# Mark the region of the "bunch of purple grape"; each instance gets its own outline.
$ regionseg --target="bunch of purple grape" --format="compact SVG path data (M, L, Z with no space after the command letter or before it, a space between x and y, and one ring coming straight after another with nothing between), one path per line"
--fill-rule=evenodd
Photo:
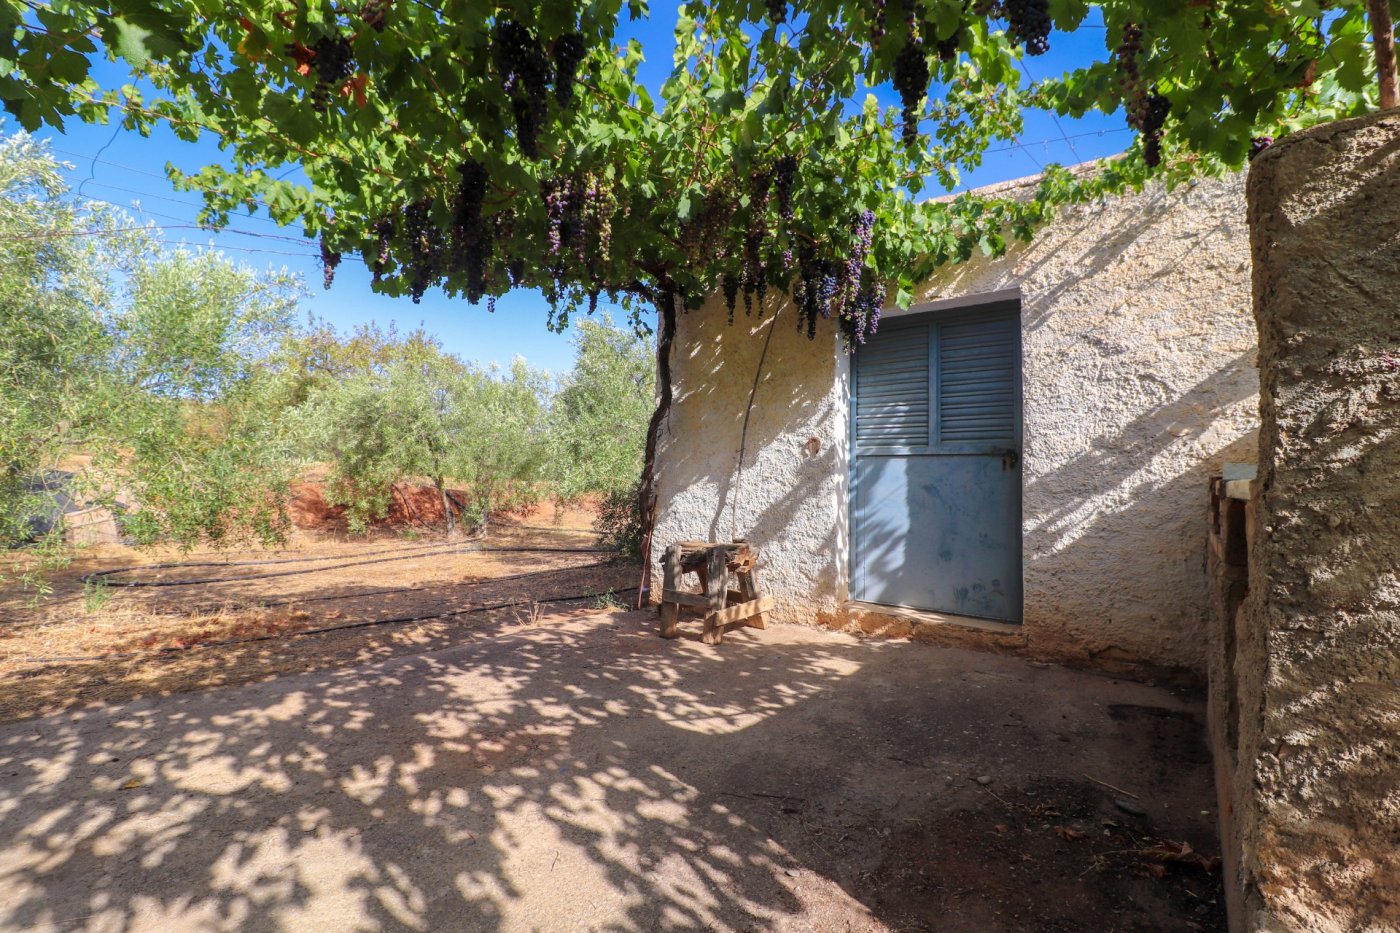
M408 205L403 211L402 242L405 255L400 263L408 274L410 296L415 304L420 302L427 289L437 282L441 269L441 260L444 244L438 227L432 219L432 200L424 197Z
M548 96L552 84L556 100L562 107L573 104L578 70L588 49L582 34L573 31L555 38L547 50L532 30L514 20L503 19L496 22L492 40L492 55L505 91L510 98L517 142L526 158L539 159L538 139L548 117Z
M863 211L853 219L851 227L852 240L848 255L842 263L816 254L809 245L799 249L798 267L793 286L793 299L799 311L798 328L805 327L808 338L815 338L818 317L836 317L844 337L853 344L862 344L876 330L885 293L865 265L872 244L875 218L871 211Z
M1027 54L1034 56L1044 54L1049 48L1049 37L1052 27L1048 0L1002 0L1002 8L1008 23L1008 33L1013 42L1024 44Z
M330 247L324 234L320 240L320 255L323 271L323 288L329 290L332 286L336 269L340 263L342 258L341 252Z
M485 290L487 267L493 250L492 231L483 224L482 211L488 180L487 169L476 161L465 161L459 168L459 181L449 234L453 267L463 278L467 297L473 304L479 301Z
M895 62L893 83L902 100L903 141L906 146L913 146L917 141L920 104L926 96L930 81L930 72L922 44L911 39L901 50Z
M349 40L339 34L319 37L309 48L315 54L311 61L316 78L311 96L313 109L319 113L326 110L335 92L341 88L354 71L354 54Z
M1154 92L1147 96L1139 120L1144 143L1144 160L1149 168L1155 168L1160 164L1162 153L1163 126L1170 110L1170 101L1161 94Z

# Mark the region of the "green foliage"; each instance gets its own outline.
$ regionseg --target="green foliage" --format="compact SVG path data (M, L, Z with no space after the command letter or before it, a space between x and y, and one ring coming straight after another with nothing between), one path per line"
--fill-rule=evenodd
M564 376L552 406L550 474L558 496L572 500L587 494L604 494L634 487L642 465L647 420L655 404L655 350L652 340L614 327L607 318L600 321L586 319L578 321L575 338L575 361L573 370Z
M608 493L603 497L594 526L599 535L599 546L612 550L621 560L636 561L641 560L646 527L638 506L640 499L638 485L634 482L629 488L616 490Z
M592 601L591 608L598 610L625 610L630 608L619 596L610 589L603 594L595 597Z
M312 319L307 327L290 332L276 353L272 369L276 379L274 391L278 404L291 409L304 402L314 390L328 386L343 378L362 371L383 372L390 364L406 358L419 359L432 356L439 351L439 343L421 327L401 335L394 323L385 328L373 322L358 326L348 335L340 335L330 324Z
M94 580L85 580L83 584L83 595L84 611L90 614L102 611L111 599L110 587L105 577L100 577Z
M903 5L817 0L796 7L725 0L685 2L677 13L672 73L655 99L637 80L641 46L613 47L621 0L584 3L507 0L493 4L248 2L232 6L189 0L111 6L87 0L0 0L0 100L28 126L116 115L142 133L163 121L184 138L217 135L232 160L183 180L206 194L213 221L261 200L276 219L320 236L328 256L358 251L375 270L378 290L416 296L435 284L473 299L519 286L542 287L554 303L553 326L563 327L571 310L605 292L652 302L676 295L689 302L736 281L750 300L771 287L793 291L810 316L831 311L856 341L868 330L885 282L900 305L938 264L1001 251L1009 239L1027 236L1059 206L1144 181L1159 158L1169 179L1243 164L1254 140L1375 106L1364 0L1181 3L1176 0L1049 0L1048 15L1060 30L1076 30L1094 10L1104 23L1102 55L1071 73L1027 83L1018 63L1036 29L1003 25L1011 5L963 0L915 0ZM1069 115L1126 107L1143 136L1123 160L1094 175L1054 172L1029 200L977 197L915 202L930 180L949 187L992 146L1016 136L1026 105ZM102 52L123 61L147 83L99 88L89 61ZM895 78L918 130L894 109L883 113L865 89ZM769 197L769 181L792 166L791 197ZM303 168L308 186L280 178L289 164Z
M361 533L388 514L396 482L427 478L444 498L447 531L455 530L456 506L448 507L447 490L460 485L467 490L467 519L478 524L492 510L537 499L544 465L547 379L517 359L508 372L468 365L413 335L398 346L398 358L370 361L313 390L291 418L294 431L304 439L306 454L329 462L328 501L347 506L350 528Z
M94 504L126 504L125 529L142 541L171 540L181 544L246 538L276 539L286 526L282 503L295 464L269 424L274 420L265 387L269 357L288 332L297 289L285 277L258 275L215 254L165 249L123 213L84 207L66 196L51 156L21 134L0 142L0 345L0 533L0 543L11 545L30 539L34 515L53 508L54 490L35 489L34 478L58 468L77 472L62 490Z

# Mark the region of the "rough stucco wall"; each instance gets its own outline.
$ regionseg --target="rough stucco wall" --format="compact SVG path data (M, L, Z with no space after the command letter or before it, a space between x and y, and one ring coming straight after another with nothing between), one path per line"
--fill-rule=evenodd
M666 544L686 539L720 541L744 536L761 550L760 586L778 599L776 619L808 623L820 614L838 613L847 593L846 495L848 475L844 373L848 364L831 323L824 321L814 341L796 330L796 312L786 299L771 295L763 314L745 315L741 305L731 325L722 299L711 300L703 308L679 315L672 363L675 398L660 441L657 472L658 508L654 555L658 560ZM777 317L763 364L749 421L742 480L736 483L738 456L745 412L773 317Z
M1033 240L1000 258L951 267L919 296L925 301L1019 288L1022 300L1024 401L1023 534L1026 634L1032 654L1107 668L1141 662L1204 670L1207 594L1204 561L1208 477L1224 461L1252 461L1257 410L1256 338L1249 310L1249 260L1242 177L1222 181L1204 181L1169 192L1157 185L1137 194L1067 211Z
M1263 394L1260 473L1249 567L1250 593L1242 607L1235 673L1239 687L1239 766L1233 789L1241 884L1251 905L1244 928L1253 931L1391 931L1400 929L1400 522L1400 213L1400 111L1321 126L1287 138L1255 160L1248 183Z

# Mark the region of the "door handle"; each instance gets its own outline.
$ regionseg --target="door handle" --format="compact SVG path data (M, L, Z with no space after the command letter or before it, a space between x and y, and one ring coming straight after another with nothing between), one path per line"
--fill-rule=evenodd
M1001 463L1003 471L1015 469L1019 463L1020 456L1018 451L1013 448L1007 448L1001 456Z

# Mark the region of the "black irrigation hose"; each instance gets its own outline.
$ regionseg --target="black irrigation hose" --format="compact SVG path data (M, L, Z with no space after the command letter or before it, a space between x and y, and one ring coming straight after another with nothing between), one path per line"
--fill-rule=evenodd
M84 575L80 580L85 584L100 582L107 586L124 588L204 585L255 580L322 572L349 567L364 566L450 553L502 553L517 552L608 553L608 548L490 547L479 545L426 550L414 549L411 553L393 552L396 556L346 562L322 567L254 574L179 580L147 580L113 581L108 578L118 574L143 571L197 567L259 566L272 564L303 563L333 559L340 556L309 558L290 558L259 561L225 562L194 562L141 565L98 571Z
M336 593L295 598L273 602L222 603L201 607L193 607L182 615L200 612L210 612L222 610L239 611L273 608L317 601L334 600L348 600L423 590L423 586L414 585L351 593ZM567 567L532 571L500 577L450 582L435 582L427 585L436 588L478 586L513 581L548 574L557 574L568 571L597 569L611 565L613 561L600 561L592 563Z
M200 567L229 567L279 565L291 563L308 563L335 560L347 556L342 553L315 557L292 557L242 561L194 561L136 565L92 572L80 578L81 582L88 583L110 576L127 572ZM386 548L357 555L361 557L374 557L385 554L397 555L386 560L404 559L411 556L431 556L430 552L435 553L462 550L460 546L445 549L436 543L406 547ZM117 587L153 585L163 585L158 583L108 581L107 585ZM317 572L333 568L317 568L309 571L295 571L294 573ZM237 578L247 579L256 577Z
M283 633L196 643L181 647L170 646L148 651L127 652L82 656L31 657L15 659L17 663L48 665L115 660L173 655L189 651L217 648L297 637L305 637L381 625L404 624L449 618L522 606L572 602L600 598L637 589L630 587L621 589L586 593L542 599L522 599L437 613L358 622Z

